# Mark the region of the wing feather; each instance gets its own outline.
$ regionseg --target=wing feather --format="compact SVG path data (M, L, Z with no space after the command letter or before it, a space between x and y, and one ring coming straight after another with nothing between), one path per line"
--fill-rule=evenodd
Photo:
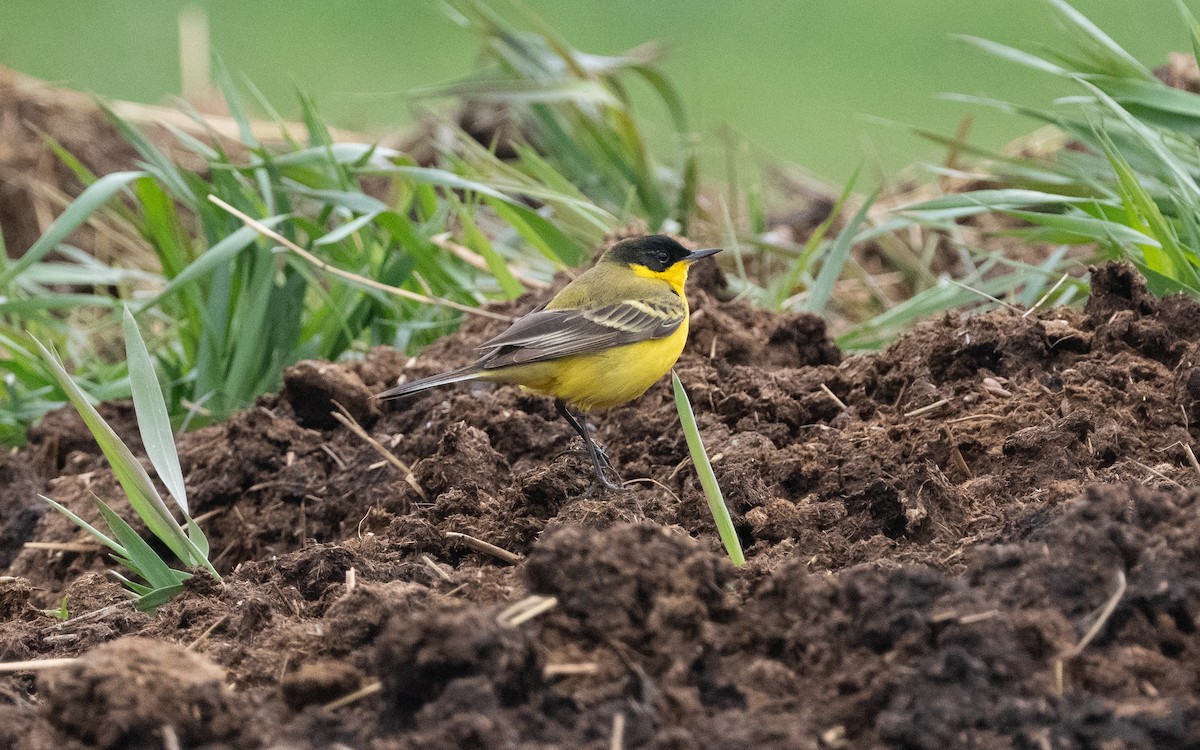
M592 353L613 347L668 336L679 328L686 316L686 309L678 297L650 301L626 300L596 308L537 310L519 319L509 329L478 347L485 352L479 364L486 369L550 360L569 356Z

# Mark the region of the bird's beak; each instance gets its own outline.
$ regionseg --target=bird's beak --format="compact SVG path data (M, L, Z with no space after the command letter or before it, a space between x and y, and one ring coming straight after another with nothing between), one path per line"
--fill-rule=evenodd
M723 248L710 248L693 251L682 259L686 262L691 263L704 258L715 254L721 252Z

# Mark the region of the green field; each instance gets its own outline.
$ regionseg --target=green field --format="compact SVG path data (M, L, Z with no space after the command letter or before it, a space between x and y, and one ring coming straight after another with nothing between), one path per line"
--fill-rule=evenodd
M950 38L952 34L970 34L1021 46L1057 38L1050 14L1039 0L1009 0L1000 3L854 0L842 2L646 2L639 0L581 3L576 0L530 0L530 7L582 50L609 54L655 39L671 50L666 67L690 107L710 165L721 164L719 126L727 123L769 157L797 162L824 176L842 180L861 162L882 164L888 171L937 154L918 140L869 122L869 115L951 132L966 113L975 115L974 133L978 142L997 144L1022 132L1023 123L937 99L938 92L953 91L1042 103L1067 89L1062 84L992 59ZM213 45L234 70L244 73L287 113L295 86L316 96L322 112L335 124L352 128L380 128L409 120L405 91L463 76L472 66L476 41L452 24L435 3L422 0L346 2L203 0L194 3L207 11ZM0 62L32 75L105 96L156 102L178 92L177 16L186 3L175 0L131 0L83 5L65 0L6 0L0 31ZM1157 64L1169 50L1189 47L1172 4L1166 0L1144 3L1136 29L1128 25L1129 0L1077 0L1075 6L1141 59Z

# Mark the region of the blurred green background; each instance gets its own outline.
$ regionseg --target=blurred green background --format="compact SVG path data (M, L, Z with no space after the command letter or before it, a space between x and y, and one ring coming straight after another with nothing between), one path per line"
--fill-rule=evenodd
M721 164L723 124L746 137L763 155L800 164L821 176L841 181L861 162L890 171L918 160L939 158L938 150L914 137L870 122L870 115L952 133L965 114L974 115L973 140L997 146L1032 125L937 98L939 91L979 94L1040 104L1072 90L1070 83L1043 78L990 57L949 37L966 33L1024 47L1060 37L1042 1L851 0L810 2L700 0L686 3L642 0L527 0L528 7L583 51L611 54L653 39L669 49L666 68L687 101L710 168ZM206 11L212 45L233 70L250 78L286 115L294 111L292 92L298 87L315 96L322 114L335 126L376 130L412 120L405 91L461 77L471 69L477 41L458 27L430 0L253 0L98 0L84 4L68 0L5 0L0 18L0 62L30 75L103 96L162 103L179 92L178 16L181 8L192 4ZM1138 28L1128 28L1130 0L1075 0L1074 5L1150 66L1165 61L1167 52L1190 47L1171 0L1140 2Z

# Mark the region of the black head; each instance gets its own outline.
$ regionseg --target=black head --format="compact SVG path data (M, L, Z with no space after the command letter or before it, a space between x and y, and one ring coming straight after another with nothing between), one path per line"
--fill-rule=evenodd
M613 245L603 256L602 260L627 264L638 264L660 274L681 261L691 261L703 256L696 257L678 242L670 237L663 235L647 235L623 240Z

